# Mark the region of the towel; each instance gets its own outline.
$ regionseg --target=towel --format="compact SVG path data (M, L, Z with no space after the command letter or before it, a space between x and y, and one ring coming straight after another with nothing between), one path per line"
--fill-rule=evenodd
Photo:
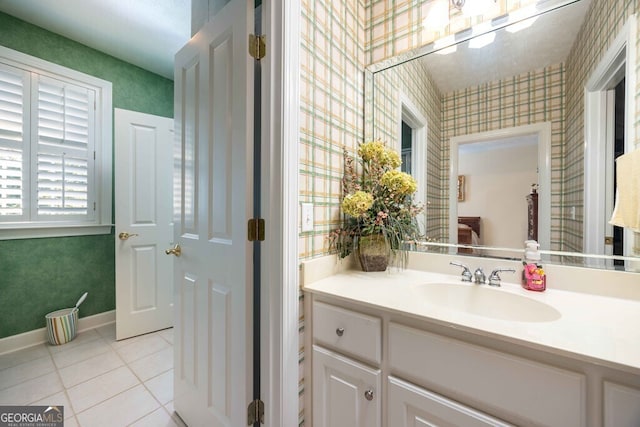
M616 172L617 184L615 205L612 217L609 223L618 226L628 228L636 232L640 232L640 148L618 157L616 160L617 171Z

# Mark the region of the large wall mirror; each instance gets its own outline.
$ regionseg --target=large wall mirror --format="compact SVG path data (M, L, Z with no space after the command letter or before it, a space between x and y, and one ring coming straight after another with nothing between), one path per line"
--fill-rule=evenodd
M412 52L370 67L367 110L371 115L369 135L397 146L408 169L424 189L418 196L426 205L423 230L431 243L465 245L454 250L474 255L516 257L525 240L535 238L550 255L547 260L597 267L637 270L638 238L633 232L607 224L612 212L616 187L613 159L635 148L636 99L635 18L631 11L616 22L597 22L608 17L594 10L596 0L581 0L554 5L519 17L505 15ZM594 46L594 38L608 47ZM434 250L444 250L436 244L430 244Z

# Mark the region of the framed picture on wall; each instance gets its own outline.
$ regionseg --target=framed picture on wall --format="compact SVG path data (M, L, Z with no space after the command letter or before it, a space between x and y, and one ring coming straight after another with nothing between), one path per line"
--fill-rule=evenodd
M458 176L457 185L457 200L460 201L464 201L465 199L465 177L464 175L460 175Z

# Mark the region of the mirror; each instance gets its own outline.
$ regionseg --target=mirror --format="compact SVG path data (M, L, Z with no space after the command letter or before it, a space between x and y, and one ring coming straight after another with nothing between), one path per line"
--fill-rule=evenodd
M596 28L605 28L592 22L599 19L596 1L580 0L566 3L525 19L505 16L494 19L488 31L486 23L373 67L366 109L372 117L369 135L397 146L403 158L411 161L411 172L425 189L422 201L426 202L425 233L431 242L487 246L486 248L460 247L457 252L486 256L519 257L524 239L538 239L542 249L558 256L548 260L611 268L628 268L631 260L637 260L637 236L626 230L616 230L606 222L611 217L615 188L612 178L615 153L633 150L635 114L635 63L626 60L626 51L635 51L635 29L624 19L605 31L611 39L621 40L622 48L615 52L616 42L598 46L590 45ZM585 111L593 108L612 121L593 126L585 117ZM607 161L590 166L588 149L596 146L597 157L609 152ZM590 107L589 98L591 91L605 101L603 105ZM596 201L590 201L593 185L604 188ZM609 135L596 134L603 129L619 129ZM605 245L605 237L615 244ZM576 257L585 253L597 256ZM603 258L618 256L618 261Z

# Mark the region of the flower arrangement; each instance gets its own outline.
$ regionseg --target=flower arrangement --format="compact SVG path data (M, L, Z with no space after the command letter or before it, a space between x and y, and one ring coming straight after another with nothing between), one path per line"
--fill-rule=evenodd
M413 196L417 189L416 181L408 174L396 169L402 164L398 153L388 148L380 141L372 141L361 144L358 149L358 154L361 159L361 170L357 170L356 159L345 150L344 155L343 198L341 206L345 215L344 226L330 233L329 237L331 249L336 250L340 258L344 258L358 248L359 242L365 236L383 235L393 256L402 248L403 241L418 239L419 230L416 218L423 208L414 203Z

